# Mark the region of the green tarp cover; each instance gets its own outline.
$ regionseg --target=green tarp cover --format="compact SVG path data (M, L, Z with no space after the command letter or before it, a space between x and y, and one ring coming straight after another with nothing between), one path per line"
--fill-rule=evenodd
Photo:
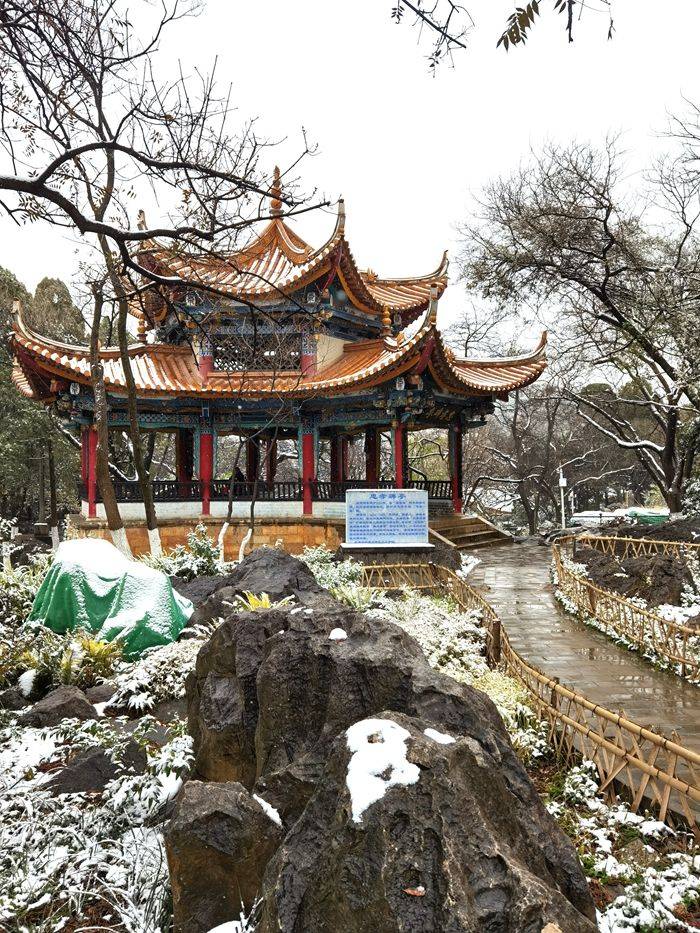
M170 580L165 574L127 557L110 543L102 539L84 538L61 543L49 571L36 596L29 618L43 623L58 634L78 628L88 630L102 640L123 639L125 656L137 656L147 648L173 642L186 623L193 610L192 603L173 590Z

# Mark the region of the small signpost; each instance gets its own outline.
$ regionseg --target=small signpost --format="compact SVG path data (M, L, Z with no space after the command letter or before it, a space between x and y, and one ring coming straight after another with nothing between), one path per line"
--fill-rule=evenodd
M382 550L421 550L433 547L428 544L428 494L426 490L412 489L349 489L346 494L346 539L343 549Z

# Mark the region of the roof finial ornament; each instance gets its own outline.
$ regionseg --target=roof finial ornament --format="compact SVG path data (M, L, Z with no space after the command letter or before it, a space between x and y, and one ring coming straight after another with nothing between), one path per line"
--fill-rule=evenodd
M344 234L346 214L345 209L345 202L343 197L341 196L338 201L338 215L337 226L338 232L342 235Z
M137 218L137 230L143 231L147 229L147 225L145 211L141 209L138 211Z
M392 336L391 319L391 315L389 307L385 305L382 311L382 320L381 337L386 338Z
M436 325L437 321L438 299L438 289L437 285L432 285L430 290L429 305L429 324Z
M282 210L281 191L282 193L281 176L279 166L274 166L273 181L270 191L272 196L270 204L270 212L273 217L277 217L281 216Z

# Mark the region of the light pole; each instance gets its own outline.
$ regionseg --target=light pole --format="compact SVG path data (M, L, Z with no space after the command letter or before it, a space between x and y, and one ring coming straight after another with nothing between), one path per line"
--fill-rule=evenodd
M559 479L560 499L561 521L561 528L566 529L565 495L565 490L567 486L567 480L564 476L561 464L559 467Z

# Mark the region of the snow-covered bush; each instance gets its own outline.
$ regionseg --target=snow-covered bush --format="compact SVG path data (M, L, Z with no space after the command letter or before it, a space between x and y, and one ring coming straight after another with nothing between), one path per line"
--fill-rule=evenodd
M700 514L700 479L696 479L688 483L685 488L682 501L682 514L687 517L691 517Z
M686 852L690 838L647 815L632 812L623 802L610 807L598 796L599 788L597 768L591 761L584 761L553 781L544 804L576 845L584 872L599 885L611 885L615 898L600 910L598 917L601 933L655 933L659 931L689 931L696 928L683 921L683 906L696 909L700 898L700 857Z
M185 697L185 679L194 666L202 641L198 639L187 639L159 647L152 648L143 653L140 659L126 668L116 679L117 690L108 704L115 709L127 709L141 711L151 709L158 703L166 700L179 699Z
M37 593L53 559L53 553L44 553L31 556L29 564L13 568L6 568L0 564L0 630L17 627L25 621L31 609Z
M47 766L62 761L78 747L103 745L111 756L119 756L127 739L103 724L65 721L60 728L43 730L8 727L0 732L0 927L28 933L53 933L65 928L68 923L85 918L75 929L112 929L132 933L164 933L172 925L167 865L160 831L152 824L166 802L176 793L192 761L191 739L174 729L169 742L161 749L149 750L146 774L122 776L110 782L101 795L69 794L55 796L46 790Z
M160 556L145 555L140 559L146 564L171 576L177 576L186 581L204 575L210 576L229 572L232 565L223 563L221 559L221 548L209 535L204 524L199 524L187 534L187 544L178 545L172 550Z
M360 584L363 576L363 567L360 563L350 560L337 560L333 551L323 546L306 547L300 557L309 567L320 585L330 590L335 587L344 586L348 584Z
M16 629L0 631L0 688L19 684L26 696L40 696L53 687L66 684L75 685L84 689L110 677L119 668L122 658L122 645L118 640L110 643L95 638L88 632L76 631L63 635L55 633L43 625L27 624Z

